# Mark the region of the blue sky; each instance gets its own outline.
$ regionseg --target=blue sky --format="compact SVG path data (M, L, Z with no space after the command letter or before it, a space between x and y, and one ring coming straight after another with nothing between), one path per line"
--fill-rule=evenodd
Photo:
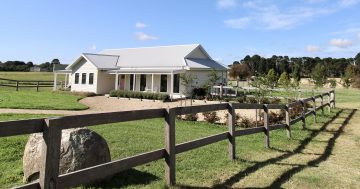
M62 63L70 63L83 52L96 52L106 48L119 48L201 43L213 58L225 64L229 64L244 57L248 54L257 54L268 57L274 55L334 57L354 57L360 50L360 0L222 0L124 0L118 1L112 0L59 0L55 1L35 0L2 0L0 6L0 61L14 60L31 61L38 64L58 57Z

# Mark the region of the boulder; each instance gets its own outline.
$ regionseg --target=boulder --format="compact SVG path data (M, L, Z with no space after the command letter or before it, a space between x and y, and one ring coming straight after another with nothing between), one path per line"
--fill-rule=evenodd
M99 164L105 163L111 161L110 152L106 141L97 133L86 128L77 128L75 129L68 129L62 131L62 137L61 142L60 155L59 174L63 174L86 168L92 166ZM43 140L42 133L37 133L35 134L31 134L25 148L23 159L24 182L30 182L35 180L39 178L39 172L42 160L41 153L42 149L45 145Z

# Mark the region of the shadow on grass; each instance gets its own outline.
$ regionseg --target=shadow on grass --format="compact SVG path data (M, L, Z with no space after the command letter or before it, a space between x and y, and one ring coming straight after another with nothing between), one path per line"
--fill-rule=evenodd
M104 181L96 184L91 185L85 188L120 188L132 185L132 186L137 185L143 185L148 184L154 181L159 179L158 177L152 174L146 172L142 172L135 169L131 169L124 171L113 176L107 180Z
M245 177L250 174L255 172L260 169L266 166L271 164L275 164L294 155L303 153L302 152L305 148L313 139L327 128L332 122L340 117L340 114L345 110L341 109L329 120L323 123L323 124L319 129L315 130L308 130L311 132L308 137L301 141L300 145L293 151L285 151L274 149L273 150L281 151L286 154L260 162L255 162L255 165L248 167L244 170L235 174L223 182L215 185L210 188L232 188L232 185L238 182ZM333 137L329 140L326 148L324 153L320 155L320 157L307 163L307 165L298 165L294 164L294 168L289 170L284 173L278 178L269 186L266 188L281 188L281 185L284 183L295 174L307 167L313 167L317 166L320 162L325 161L330 156L334 146L336 140L340 135L350 119L355 114L356 110L354 108L350 113L345 119L340 128L335 132ZM202 189L209 188L211 187L201 187L182 185L178 185L179 188L198 189ZM246 162L248 160L238 159L235 161Z

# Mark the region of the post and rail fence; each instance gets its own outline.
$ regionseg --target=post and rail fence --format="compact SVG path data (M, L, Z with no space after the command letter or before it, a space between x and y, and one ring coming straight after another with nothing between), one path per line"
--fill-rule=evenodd
M42 154L43 161L40 170L40 178L35 182L16 187L18 189L47 189L66 188L89 184L106 178L127 169L152 162L161 159L165 159L165 176L166 184L171 186L176 184L176 154L184 152L224 140L228 140L228 152L230 160L234 160L236 156L236 147L235 138L256 133L265 133L265 147L270 148L270 131L280 129L286 129L287 137L291 138L291 125L302 121L305 128L305 118L313 114L316 122L316 111L319 110L324 113L324 107L328 106L329 110L335 107L335 91L333 90L322 94L286 104L256 104L226 103L185 107L179 107L164 109L153 109L93 114L68 116L44 119L35 119L0 122L0 137L4 137L42 132L45 144ZM112 161L65 174L59 175L60 148L61 142L61 133L63 129L66 129L112 123L147 119L152 118L164 118L165 126L165 144L164 148L139 154L134 156ZM178 144L175 143L176 129L175 120L177 115L192 114L220 110L228 110L228 131ZM264 110L264 126L246 129L235 130L236 118L235 109L260 109ZM269 109L284 109L286 113L285 123L270 125L269 120ZM303 107L303 111L299 117L291 119L290 114L292 107L300 105ZM305 108L306 102L313 102L312 108ZM316 105L316 99L320 99L320 105ZM328 100L324 102L326 95Z
M17 80L2 78L0 78L0 86L8 87L12 87L15 88L16 91L19 91L20 88L36 88L36 91L39 91L39 88L48 87L53 87L54 85L54 81L46 80ZM64 84L61 82L59 82L56 84L61 86Z

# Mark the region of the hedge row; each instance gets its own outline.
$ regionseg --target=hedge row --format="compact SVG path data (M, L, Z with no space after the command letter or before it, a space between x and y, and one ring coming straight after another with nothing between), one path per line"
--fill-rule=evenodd
M110 96L113 97L133 98L142 99L160 100L164 101L162 102L166 102L170 101L170 96L167 94L159 93L143 92L131 91L117 90L113 90L111 91L110 92Z

